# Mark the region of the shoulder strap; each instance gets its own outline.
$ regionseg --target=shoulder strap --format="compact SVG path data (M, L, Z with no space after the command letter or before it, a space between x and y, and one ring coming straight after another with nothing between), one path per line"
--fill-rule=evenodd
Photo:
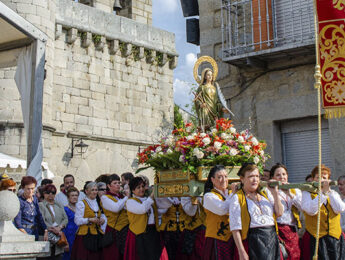
M52 211L51 210L51 209L48 203L46 203L46 206L52 218L52 222L55 223L55 217Z

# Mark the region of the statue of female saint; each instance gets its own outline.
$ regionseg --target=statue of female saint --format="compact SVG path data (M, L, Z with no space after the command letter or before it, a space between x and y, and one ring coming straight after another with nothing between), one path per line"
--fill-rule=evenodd
M215 81L218 71L217 65L213 58L207 56L203 56L198 59L194 67L194 75L196 80L199 84L195 97L194 101L197 115L200 127L204 130L210 128L216 124L216 120L222 117L224 112L232 113L228 108L224 97L219 86ZM197 70L201 62L205 61L210 62L214 70L207 68L202 71L200 80L198 76L196 76Z

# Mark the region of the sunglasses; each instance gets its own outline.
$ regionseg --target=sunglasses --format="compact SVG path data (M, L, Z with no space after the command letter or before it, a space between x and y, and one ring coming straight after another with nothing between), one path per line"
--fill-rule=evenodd
M98 189L98 191L106 191L106 188L102 189Z
M47 191L43 193L46 194L51 194L55 195L56 193L56 191Z
M14 188L8 188L7 190L9 191L16 192L16 189Z

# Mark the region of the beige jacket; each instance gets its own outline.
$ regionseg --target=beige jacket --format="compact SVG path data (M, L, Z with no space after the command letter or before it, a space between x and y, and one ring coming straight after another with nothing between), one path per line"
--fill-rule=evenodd
M43 200L45 201L39 203L39 207L44 220L48 228L54 226L54 219L56 220L55 221L58 226L63 225L65 228L68 222L68 218L63 207L59 204L58 203L54 203L53 208L55 215L53 218L49 210L49 205L50 205L47 201ZM64 252L64 249L60 247L56 246L55 253L55 255L58 255Z

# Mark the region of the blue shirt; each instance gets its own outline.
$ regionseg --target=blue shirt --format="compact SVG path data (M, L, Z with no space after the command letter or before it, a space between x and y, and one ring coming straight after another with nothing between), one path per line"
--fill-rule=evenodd
M39 227L41 230L45 230L47 228L40 211L39 209L38 200L34 195L32 202L27 201L23 196L19 196L20 208L18 215L15 217L14 221L14 225L19 229L24 229L27 233L31 235L35 235L35 239L38 240L38 239L39 231L38 233Z
M68 218L68 223L66 227L63 231L64 231L66 237L69 244L69 252L65 252L63 256L63 260L69 260L70 258L71 253L76 233L78 229L78 227L75 223L74 220L75 212L73 211L68 207L64 207L66 214Z

